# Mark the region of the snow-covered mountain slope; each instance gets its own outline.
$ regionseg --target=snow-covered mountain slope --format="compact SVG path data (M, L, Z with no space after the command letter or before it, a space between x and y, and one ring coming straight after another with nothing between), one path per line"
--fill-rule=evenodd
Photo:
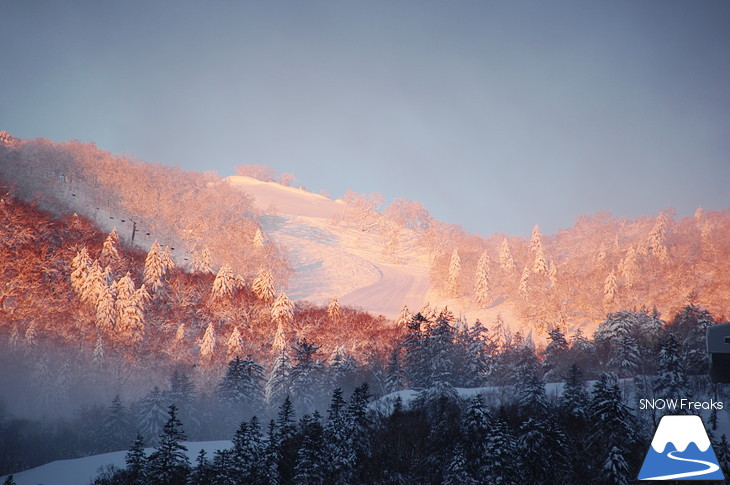
M245 177L235 176L226 180L253 196L257 207L263 210L273 209L276 214L262 218L261 223L268 238L285 249L294 271L290 279L288 292L290 297L308 300L315 303L325 303L335 296L344 304L392 317L396 316L405 303L411 309L418 309L426 303L429 286L428 260L425 251L406 241L405 248L397 253L398 263L393 261L393 256L384 255L382 236L361 231L343 221L345 206L343 202L295 188Z
M13 475L15 483L19 485L82 485L90 483L98 475L100 470L111 465L120 468L124 468L126 451L118 451L75 459L54 461ZM232 447L231 441L225 441L189 442L182 443L188 448L187 455L193 466L200 450L204 449L210 459L216 450L225 449ZM145 453L149 456L155 449L146 447ZM0 477L0 481L4 481L6 477Z

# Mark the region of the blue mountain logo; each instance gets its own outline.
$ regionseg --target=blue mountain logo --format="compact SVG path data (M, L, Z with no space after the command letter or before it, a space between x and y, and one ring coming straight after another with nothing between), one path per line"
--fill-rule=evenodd
M724 480L724 476L721 470L702 421L698 415L667 415L662 417L654 436L638 477L639 480Z

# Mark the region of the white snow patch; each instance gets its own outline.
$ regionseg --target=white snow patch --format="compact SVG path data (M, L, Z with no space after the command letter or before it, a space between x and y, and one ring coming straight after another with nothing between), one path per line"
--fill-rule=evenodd
M100 469L113 465L122 469L125 465L126 451L113 452L74 459L54 461L28 470L13 474L14 480L18 485L84 485L90 483L99 473ZM200 449L205 449L210 460L215 450L227 449L232 446L231 441L225 440L221 441L195 442L183 442L188 449L187 454L193 467ZM155 448L146 448L145 451L148 457ZM4 481L7 476L2 476L0 480Z

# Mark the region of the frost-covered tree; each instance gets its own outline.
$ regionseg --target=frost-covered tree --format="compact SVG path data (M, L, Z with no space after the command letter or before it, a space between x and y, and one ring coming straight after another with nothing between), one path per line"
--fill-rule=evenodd
M476 485L479 483L467 470L467 463L461 445L457 445L446 468L444 475L444 485Z
M275 294L274 282L270 271L262 268L258 271L258 276L253 281L251 287L252 291L257 297L259 299L267 303L273 302Z
M284 398L290 395L292 391L292 367L291 360L288 353L282 349L276 353L276 357L271 369L265 387L266 401L271 405L282 402Z
M405 328L410 320L410 314L407 306L403 305L399 314L394 323L396 328Z
M293 315L294 305L284 292L281 292L272 305L270 312L272 321L278 324L285 325L289 325L293 320Z
M447 289L448 295L455 298L459 296L460 290L459 280L461 271L461 261L457 249L454 249L451 256L448 270Z
M614 302L618 289L618 282L616 278L615 272L612 270L609 274L605 280L604 285L604 299L603 297L604 304L610 304Z
M477 265L474 283L474 298L481 308L485 308L487 304L491 301L491 287L489 267L490 263L490 259L486 251L480 256Z
M100 286L96 306L96 324L97 328L106 334L111 334L113 331L116 324L117 314L115 306L115 297L113 288L112 288L104 284Z
M539 225L535 225L532 230L529 246L530 251L535 252L542 252L543 248L542 236Z
M533 273L545 275L549 274L548 273L548 264L544 254L544 251L542 245L539 245L535 250L535 257L533 263L532 269Z
M509 244L506 238L504 238L500 246L499 255L499 264L502 269L509 274L513 272L515 268L515 264L512 256Z
M174 268L174 263L167 249L160 246L156 239L152 245L145 260L143 283L153 294L157 294L164 286L164 277L168 270Z
M516 439L507 424L499 418L494 418L490 424L490 432L485 445L484 454L485 462L479 467L478 476L482 477L483 483L506 484L513 484L524 483L522 476L522 465Z
M193 256L192 271L198 273L208 274L213 272L212 267L212 260L210 250L206 247L200 251L196 251Z
M117 312L117 319L116 332L117 338L124 342L130 343L139 342L144 334L144 319L143 306L147 295L145 285L136 290L133 282L129 273L128 273L114 284L114 289L116 296L115 308Z
M392 350L386 366L386 373L385 390L389 393L400 391L405 387L406 378L401 361L399 348L397 347Z
M327 308L327 313L329 320L335 323L339 321L341 314L340 306L337 297L333 297L330 301Z
M236 483L256 484L263 483L267 483L264 475L264 470L261 465L265 458L264 454L265 450L263 438L258 420L255 415L249 422L242 421L232 440L233 446L231 450L231 473Z
M104 348L103 341L101 334L97 334L97 337L94 349L92 353L92 362L95 366L100 367L104 365L105 359L105 352Z
M566 451L566 438L553 419L547 418L530 418L520 427L519 434L518 448L522 459L524 483L544 484L555 483L564 483L569 480L571 467Z
M215 331L214 327L213 322L210 322L206 328L202 339L200 343L200 356L202 360L208 362L212 359L214 355L216 342Z
M224 264L219 270L213 283L211 294L211 301L220 301L227 300L233 297L237 287L236 279L230 266Z
M99 259L101 263L107 265L112 264L120 258L119 252L117 248L120 246L119 236L115 227L108 235L103 244Z
M619 270L624 282L628 287L632 287L638 280L640 273L640 269L638 263L638 257L635 249L632 245L628 250L624 258L619 265Z
M226 355L228 360L234 359L242 354L243 348L243 340L237 326L234 327L226 343L227 349Z
M185 484L190 471L190 462L186 453L187 449L182 443L186 438L182 425L177 416L177 409L175 405L170 405L168 413L168 419L163 428L155 451L149 456L147 466L149 475L157 483L169 485Z
M519 284L518 288L520 293L524 298L528 298L527 297L529 290L529 282L530 270L528 266L525 266L522 273Z
M569 345L564 335L558 327L549 332L549 337L550 341L543 352L544 358L542 365L545 372L545 376L548 382L554 382L563 379L566 373L568 364L567 359L568 355Z
M646 246L647 252L657 258L660 262L664 263L668 262L668 253L666 243L666 234L669 221L664 213L660 213L647 239Z
M258 249L260 249L264 248L265 241L262 232L260 228L257 228L257 229L253 238L253 246Z
M81 294L83 289L86 284L88 271L92 264L92 261L88 253L87 247L82 247L76 254L71 263L72 272L70 273L71 285L74 290L77 294Z
M706 344L706 335L707 329L715 324L712 316L709 311L702 309L696 305L691 304L686 306L673 318L668 327L677 339L680 345L682 358L685 362L687 375L706 374L709 365Z

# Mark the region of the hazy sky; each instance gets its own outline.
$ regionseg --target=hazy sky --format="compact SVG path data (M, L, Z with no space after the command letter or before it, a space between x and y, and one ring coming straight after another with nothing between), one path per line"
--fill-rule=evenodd
M547 234L572 225L576 216L606 210L619 217L654 213L671 206L688 215L699 205L711 210L730 206L730 2L726 1L437 1L277 1L243 2L126 1L108 2L5 0L0 11L0 127L21 138L95 141L100 148L150 161L230 175L238 163L268 164L279 172L292 172L305 187L339 197L349 188L363 193L380 192L388 199L404 197L422 202L439 219L460 224L470 232L526 235L537 222Z

